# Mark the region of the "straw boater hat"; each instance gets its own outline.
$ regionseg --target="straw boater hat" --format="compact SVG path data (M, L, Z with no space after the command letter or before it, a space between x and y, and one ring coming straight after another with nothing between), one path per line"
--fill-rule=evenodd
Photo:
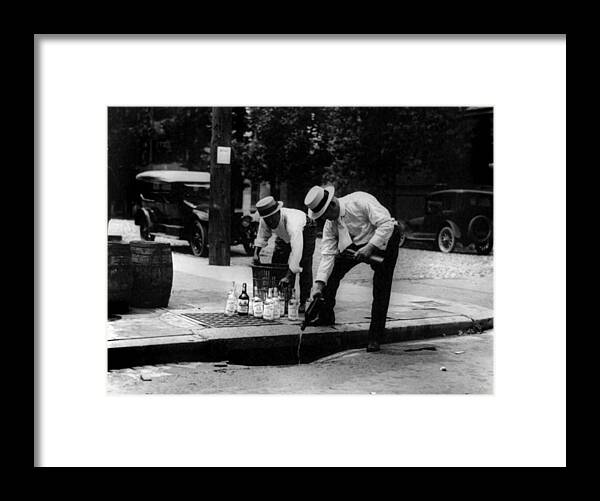
M280 201L278 203L273 196L268 196L256 202L256 208L261 218L265 218L274 214L280 210L284 203Z
M318 186L313 186L307 194L303 203L308 207L308 214L311 219L319 219L327 209L334 195L334 187L330 186L325 188Z

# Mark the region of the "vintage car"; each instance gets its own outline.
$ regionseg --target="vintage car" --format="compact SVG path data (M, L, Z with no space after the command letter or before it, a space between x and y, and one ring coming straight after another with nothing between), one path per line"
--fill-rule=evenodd
M135 224L140 226L140 237L145 240L153 240L157 236L187 240L195 256L206 256L208 252L208 230L210 195L210 173L204 172L173 170L156 170L142 172L136 176L139 200L135 210ZM247 254L252 255L258 226L258 221L256 215L243 214L241 209L236 209L233 214L231 232L231 245L242 244Z
M419 241L429 241L433 243L435 248L445 253L451 253L459 242L465 247L473 243L478 254L488 254L492 251L493 243L493 192L485 190L453 189L431 192L427 195L425 203L425 215L405 221L400 220L400 225L403 230L400 245L403 246L408 240Z

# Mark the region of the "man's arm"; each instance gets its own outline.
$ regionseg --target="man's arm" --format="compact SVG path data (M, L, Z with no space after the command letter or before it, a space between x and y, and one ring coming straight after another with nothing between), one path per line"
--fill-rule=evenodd
M290 236L290 242L291 250L288 262L288 266L290 271L295 274L302 272L302 267L300 266L300 262L302 258L303 246L303 226L301 227L295 228L291 231Z
M335 257L338 253L338 234L335 222L327 220L323 229L323 235L321 249L322 256L316 276L315 282L321 282L325 285L333 269L335 261Z
M356 252L355 259L364 261L368 260L376 248L383 250L393 232L395 222L387 209L380 204L375 197L368 195L361 201L363 205L363 209L367 212L370 223L376 227L375 233L366 245L365 245Z
M291 249L288 261L288 269L286 275L280 280L279 285L280 288L285 288L290 286L294 280L294 275L303 271L303 269L300 265L302 257L304 242L303 232L306 222L306 218L303 214L289 213L287 219L286 229L290 237L290 245Z
M254 242L254 253L253 260L254 264L260 264L260 259L259 255L263 247L267 246L269 238L272 236L272 230L267 226L265 222L261 219L259 223L259 228L257 232L257 236Z
M253 246L261 248L267 246L269 240L272 235L272 231L262 219L260 219L259 226L256 239Z
M376 228L376 231L368 243L382 250L384 249L394 230L395 222L390 213L375 197L370 196L365 202L369 220Z

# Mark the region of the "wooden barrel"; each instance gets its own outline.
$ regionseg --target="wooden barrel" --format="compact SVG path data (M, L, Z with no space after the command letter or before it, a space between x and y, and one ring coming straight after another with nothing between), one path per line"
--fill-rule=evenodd
M149 308L158 307L167 307L172 289L173 273L171 247L169 243L159 243L151 241L134 241L130 243L133 278L131 305L135 307Z
M133 278L130 247L129 244L120 242L108 242L108 313L121 313L126 312L129 308L131 297Z

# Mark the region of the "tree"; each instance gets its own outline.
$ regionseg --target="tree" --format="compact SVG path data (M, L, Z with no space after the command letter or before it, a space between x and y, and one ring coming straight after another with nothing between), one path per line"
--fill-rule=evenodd
M397 184L428 184L458 182L467 176L466 161L470 147L470 131L464 127L460 108L379 107L375 108L331 108L327 110L326 127L329 139L327 147L333 158L325 176L342 193L359 189L372 192L386 205L393 206Z
M235 147L245 176L256 182L267 181L272 184L274 196L280 196L280 190L284 184L294 188L286 201L289 205L302 206L298 194L306 191L310 186L321 182L324 166L331 161L322 136L320 119L322 114L321 109L305 107L279 108L247 108L247 130L242 139L235 141Z

